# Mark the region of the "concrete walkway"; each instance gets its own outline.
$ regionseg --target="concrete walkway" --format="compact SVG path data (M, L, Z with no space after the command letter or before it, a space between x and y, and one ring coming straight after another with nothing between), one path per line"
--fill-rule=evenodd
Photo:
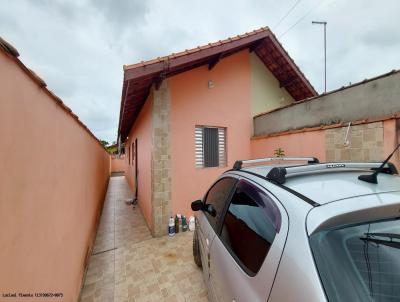
M166 301L170 302L175 301L207 301L207 294L200 270L193 264L192 251L192 233L188 232L179 234L173 237L152 238L150 232L138 207L134 208L125 204L125 199L130 198L132 193L124 177L111 177L92 256L89 261L89 266L81 296L81 302L117 302Z

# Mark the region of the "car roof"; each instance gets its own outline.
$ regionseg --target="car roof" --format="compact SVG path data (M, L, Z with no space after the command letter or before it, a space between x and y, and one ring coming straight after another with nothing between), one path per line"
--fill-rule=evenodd
M319 204L323 204L354 197L389 192L400 191L400 177L382 173L378 174L378 184L372 184L359 180L357 176L364 174L371 174L370 170L325 171L309 173L304 173L293 176L287 176L284 186L293 190ZM260 166L243 168L241 171L253 173L265 177L272 168L281 166L286 167L288 165L269 165L265 166Z

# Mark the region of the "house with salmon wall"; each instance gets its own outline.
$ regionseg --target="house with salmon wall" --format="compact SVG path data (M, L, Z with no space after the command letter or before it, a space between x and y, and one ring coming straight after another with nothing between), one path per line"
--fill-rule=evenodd
M192 201L201 198L213 181L224 171L231 167L237 159L249 158L251 154L251 138L253 134L253 117L261 113L318 95L314 89L268 28L262 28L252 32L149 61L124 66L124 75L118 131L118 141L125 144L125 174L151 231L154 236L160 236L167 233L168 218L177 213L191 215L190 205Z

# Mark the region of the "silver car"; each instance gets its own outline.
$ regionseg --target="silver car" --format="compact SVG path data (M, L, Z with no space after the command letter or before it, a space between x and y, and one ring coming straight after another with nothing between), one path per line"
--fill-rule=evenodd
M235 301L239 302L278 301L400 301L400 179L394 166L388 162L380 163L320 163L314 158L266 158L262 159L236 162L234 168L224 173L210 188L203 199L192 202L192 208L196 213L196 226L193 243L194 262L202 268L210 301ZM276 165L253 165L266 161L280 162ZM301 165L292 165L297 160L308 163Z

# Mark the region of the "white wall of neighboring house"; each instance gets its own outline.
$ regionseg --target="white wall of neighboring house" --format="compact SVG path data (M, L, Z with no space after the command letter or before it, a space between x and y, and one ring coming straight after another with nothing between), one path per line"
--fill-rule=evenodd
M250 54L251 80L251 110L252 116L278 108L292 103L294 100L286 90L285 88L281 88L279 82L263 63L256 54L252 53Z

